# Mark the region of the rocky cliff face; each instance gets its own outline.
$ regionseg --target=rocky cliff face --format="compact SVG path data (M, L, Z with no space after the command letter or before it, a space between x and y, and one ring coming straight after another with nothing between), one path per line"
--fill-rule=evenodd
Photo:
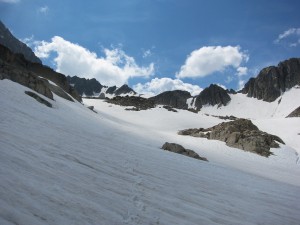
M41 61L26 44L23 43L13 36L9 30L9 29L6 28L4 24L0 21L0 44L7 47L9 49L14 53L19 53L23 55L24 55L25 59L31 62L38 63L42 63Z
M242 89L242 93L247 94L248 97L252 97L266 101L271 102L277 99L282 93L296 85L300 85L300 58L293 58L279 63L277 67L273 66L262 69L256 78L252 78L246 83L244 88Z
M33 63L25 59L23 55L19 54L15 54L10 50L6 47L0 44L0 79L9 79L20 84L28 87L49 98L53 99L52 92L60 96L69 100L73 101L65 92L69 94L74 98L79 101L81 101L81 97L77 93L68 83L66 77L62 74L56 72L50 68L38 63ZM58 86L49 83L46 79L51 81L58 85Z
M187 103L186 103L188 98L191 98L191 94L189 92L180 90L175 90L173 91L167 91L160 94L156 96L149 98L155 102L155 104L167 105L175 108L182 109L187 109L188 107Z
M231 99L226 90L225 90L217 85L213 84L212 83L209 87L204 89L196 98L195 102L195 106L197 109L201 109L203 105L213 105L211 106L218 105L227 105L227 104Z

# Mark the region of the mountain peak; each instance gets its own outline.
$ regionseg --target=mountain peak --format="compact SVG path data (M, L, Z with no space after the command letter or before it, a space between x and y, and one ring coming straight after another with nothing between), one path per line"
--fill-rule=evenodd
M38 63L42 64L42 62L33 52L28 46L13 36L12 34L6 26L0 20L0 44L7 47L9 49L14 53L16 53L24 55L25 59L29 61L34 63Z
M270 66L266 68L262 69L256 78L250 78L248 82L246 83L244 88L242 89L242 93L247 94L248 97L253 97L264 100L264 101L271 102L275 100L284 92L288 89L300 84L300 58L292 58L279 63L277 67L275 66Z
M226 90L225 90L221 87L215 84L211 84L211 85L203 90L196 98L195 105L198 109L202 108L203 105L207 105L208 104L213 106L216 105L226 105L231 99Z

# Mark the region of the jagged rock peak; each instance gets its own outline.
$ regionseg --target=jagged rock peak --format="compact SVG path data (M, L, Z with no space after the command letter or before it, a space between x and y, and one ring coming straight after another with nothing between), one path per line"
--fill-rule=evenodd
M242 90L242 93L247 94L248 97L252 97L266 101L271 102L277 99L282 93L291 88L295 86L300 84L300 58L292 58L279 63L277 67L276 66L272 66L262 69L256 78L250 78L248 82L247 82Z
M34 63L38 63L42 64L41 60L39 59L27 45L15 38L6 26L0 20L0 44L1 44L9 49L14 53L16 53L24 55L25 59L29 61Z
M196 98L195 103L195 107L199 109L200 109L205 105L213 105L211 106L218 105L227 105L227 104L231 99L229 95L226 90L225 90L221 87L215 84L211 84L211 85L203 90Z
M127 94L132 93L132 94L136 94L136 92L126 84L123 85L114 92L115 95Z
M67 79L70 85L72 85L81 96L85 95L88 96L94 96L95 93L100 93L102 88L104 87L106 86L104 86L94 78L90 79L82 78L76 76L70 77L72 76L67 76Z

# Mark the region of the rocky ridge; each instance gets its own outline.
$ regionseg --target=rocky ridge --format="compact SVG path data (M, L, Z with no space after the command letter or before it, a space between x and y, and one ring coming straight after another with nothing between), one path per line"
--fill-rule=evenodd
M67 80L70 85L73 86L80 96L86 95L87 96L94 96L95 93L100 93L102 88L106 86L101 85L95 78L89 79L81 78L76 76L70 77L72 76L67 76Z
M0 44L7 47L9 49L14 53L22 54L26 60L35 63L42 63L41 61L26 44L23 43L13 36L12 34L6 26L0 21Z
M67 94L70 94L75 100L81 101L81 97L77 93L68 83L65 76L61 74L54 71L50 68L38 63L33 63L25 59L25 57L21 54L16 54L14 53L6 47L0 44L0 80L5 79L9 79L20 84L32 89L50 99L53 99L53 95L52 92L68 100L73 101L73 99ZM51 83L47 80L49 80L56 84Z
M145 110L150 109L155 107L155 103L153 100L135 96L127 96L123 97L121 96L117 96L111 99L106 99L107 102L110 103L123 106L131 106L135 108L126 109L129 110L135 110L133 111Z
M247 82L242 90L242 93L247 94L248 97L252 97L266 101L271 102L277 99L282 93L296 85L300 85L300 58L292 58L279 63L277 67L276 66L272 66L262 69L256 78L250 78L248 82Z
M116 95L114 96L130 94L131 95L135 95L136 93L135 91L126 84L125 84L118 88L117 86L112 86L110 87L103 85L98 81L94 78L91 79L81 78L77 76L68 76L67 79L68 83L78 92L80 96L89 97L98 97L102 99L103 99L109 95Z

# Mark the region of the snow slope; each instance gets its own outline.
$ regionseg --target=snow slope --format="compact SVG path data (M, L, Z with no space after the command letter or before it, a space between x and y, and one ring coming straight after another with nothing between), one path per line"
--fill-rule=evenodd
M182 111L177 114L158 108L147 111L136 112L126 111L121 107L108 104L99 100L84 100L87 105L95 105L98 115L79 103L73 103L56 96L55 101L49 100L55 108L46 107L24 93L27 88L7 80L1 80L0 86L0 224L135 224L299 224L300 196L299 167L296 163L293 149L289 146L275 151L277 155L268 159L227 147L222 142L176 136L176 130L184 128L201 126L205 127L220 122L219 119ZM199 147L199 152L208 157L211 162L204 162L161 150L160 146L166 141L176 141L187 147ZM266 168L267 172L258 172ZM245 165L247 173L242 169Z

